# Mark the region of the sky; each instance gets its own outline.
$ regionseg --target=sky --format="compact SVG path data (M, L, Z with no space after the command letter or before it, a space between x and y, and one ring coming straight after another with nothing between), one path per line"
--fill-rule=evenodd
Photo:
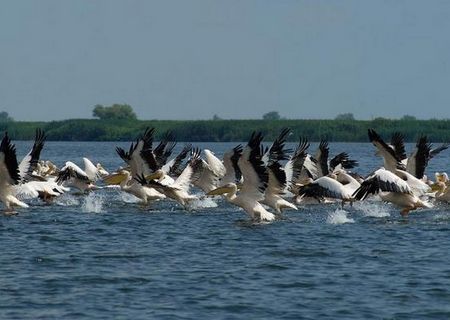
M281 116L290 119L331 119L342 113L353 113L356 119L372 119L376 117L400 118L404 115L411 115L421 119L450 118L450 1L380 0L376 1L260 0L127 0L20 0L3 0L0 13L0 111L7 111L15 120L58 120L72 118L92 118L93 105L100 104L126 103L131 105L140 119L210 119L215 115L225 119L258 119L268 111L278 111Z

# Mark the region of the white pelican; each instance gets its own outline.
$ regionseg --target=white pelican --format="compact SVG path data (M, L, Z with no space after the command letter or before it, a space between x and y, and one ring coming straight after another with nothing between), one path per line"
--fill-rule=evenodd
M345 169L351 169L358 166L358 162L349 158L349 156L346 152L342 152L333 157L331 160L328 160L329 156L329 146L328 141L322 140L319 145L318 149L316 153L315 158L317 161L318 174L317 178L322 176L326 176L330 173L332 173L334 169L338 168Z
M242 182L242 174L240 169L238 165L238 161L242 154L243 148L241 144L239 144L232 149L224 153L223 158L223 164L225 168L225 174L220 181L220 185L225 185L229 183L233 183L237 184Z
M167 197L153 188L142 185L132 178L130 172L126 170L122 169L117 173L110 175L104 179L105 183L112 185L119 184L122 191L129 193L140 199L142 205L146 205L153 201L165 199Z
M31 150L29 152L22 160L19 165L19 172L22 181L26 180L26 179L30 178L37 166L39 160L40 154L43 148L46 137L44 131L38 128L36 130L34 143Z
M4 204L6 208L6 211L11 212L13 206L17 206L27 208L28 206L27 204L19 200L14 196L14 191L12 187L20 183L19 166L17 160L15 146L11 142L9 138L7 133L5 131L5 134L0 145L0 199Z
M190 185L196 174L199 174L198 170L201 165L200 150L196 149L191 153L191 157L186 167L178 178L173 183L163 182L166 175L163 170L158 170L154 173L148 176L144 176L144 173L134 178L141 184L155 189L163 194L167 197L177 202L183 206L187 206L192 200L198 199L197 196L189 194Z
M54 179L43 181L30 181L23 184L16 185L14 189L15 194L18 198L22 199L26 199L39 198L44 201L48 203L52 201L56 197L57 197L70 190L71 189L58 185Z
M404 145L404 138L402 134L398 132L394 132L391 138L391 147L395 152L397 156L406 167L406 171L415 176L416 178L421 179L424 177L425 170L427 166L429 161L435 156L444 150L448 148L449 144L444 144L432 150L432 144L428 140L427 136L423 135L418 138L415 148L409 157L407 157Z
M351 175L346 172L345 170L341 169L335 169L331 175L329 176L335 179L342 184L345 189L351 194L353 194L361 185L362 184Z
M277 138L263 157L263 161L265 162L268 174L268 183L264 193L264 199L260 202L272 208L279 214L285 209L289 208L297 211L297 207L281 197L285 195L285 191L287 188L287 176L283 167L281 166L280 161L287 160L287 152L291 150L285 150L285 143L290 131L289 129L284 129Z
M39 161L36 166L35 174L42 177L55 176L58 174L59 170L55 164L54 164L49 160L39 160Z
M100 163L97 163L97 165L95 165L87 158L83 157L84 167L84 171L90 180L95 182L103 177L107 176L109 174L103 167Z
M140 175L146 176L150 174L159 169L158 165L152 150L153 136L154 132L154 128L147 128L143 134L137 138L136 142L131 144L129 150L127 151L119 147L116 148L116 151L119 155L130 167L132 177L136 177Z
M406 166L400 161L403 160L399 157L399 153L404 153L401 151L396 151L387 144L373 129L368 129L368 133L369 139L372 143L377 149L377 154L383 157L384 164L384 168L389 171L394 172L398 169L406 170Z
M450 202L450 184L448 175L445 172L443 173L436 172L435 174L436 180L435 184L432 185L432 189L436 192L435 196L436 200L442 201L445 202Z
M205 160L200 159L200 165L198 177L192 180L193 185L199 188L206 193L215 189L218 185L221 178L225 176L226 169L221 160L220 160L214 155L215 154L206 148L204 151L205 156Z
M342 183L331 177L327 176L323 176L299 188L299 196L304 197L315 198L319 202L325 201L324 197L325 198L337 199L342 200L342 206L346 202L350 202L350 203L354 200L352 194L347 187L345 187Z
M186 166L186 165L188 165L183 163L192 149L192 145L188 142L183 148L178 155L174 158L165 163L161 170L163 170L165 174L170 176L171 177L178 177L182 172Z
M373 130L369 129L368 131L370 139L384 159L385 169L395 174L407 183L416 196L421 196L430 191L430 187L423 181L417 178L412 174L406 171L407 167L401 160L404 154L404 149L402 146L402 136L398 133L394 135L392 141L394 146L396 146L396 150L385 143L381 137ZM421 163L421 171L423 174L427 161L422 161L410 160L414 162L414 168Z
M444 150L448 149L448 144L444 144L437 148L432 149L432 145L428 140L426 136L420 136L416 144L416 147L412 154L408 158L406 164L406 171L414 175L416 178L421 179L424 177L425 171L429 161L435 156Z
M307 153L307 149L308 149L310 145L308 141L305 138L301 139L294 152L285 165L284 170L286 174L287 186L288 190L294 194L298 194L298 187L306 183L309 179L314 177L318 177L317 161Z
M402 215L406 215L412 210L423 207L432 207L429 203L423 201L417 196L413 192L407 182L403 180L395 174L383 168L377 170L365 180L357 190L353 194L356 200L363 200L371 194L379 194L380 198L384 201L390 202L400 207Z
M382 156L384 160L384 167L393 173L397 169L406 171L421 180L424 176L425 170L428 164L429 160L444 150L448 149L448 144L444 144L432 150L432 144L428 140L426 136L421 136L417 141L415 149L409 157L407 158L404 143L404 138L402 134L395 131L391 137L391 145L386 144L383 140L373 129L369 129L369 138L373 144L377 147L377 154Z
M24 199L29 199L38 197L47 202L49 202L55 197L60 195L69 189L58 185L53 179L47 179L39 175L38 174L39 157L44 145L46 137L43 131L38 128L36 131L34 144L29 152L23 159L19 165L19 169L20 183L14 186L13 189L14 194L17 198Z
M175 137L171 131L167 131L163 136L160 142L159 143L152 151L153 154L158 168L162 168L167 162L168 159L172 153L173 150L176 145Z
M225 194L225 198L231 203L244 209L253 221L274 221L275 215L265 209L259 202L264 199L264 192L267 187L268 179L268 174L266 169L262 160L262 152L261 148L262 134L254 132L251 137L241 156L238 161L238 165L242 173L244 180L241 188L239 192L236 183L229 183L209 192L208 195L214 195Z
M74 187L78 189L83 193L100 188L93 184L94 180L92 176L92 171L89 175L83 170L74 163L70 161L67 161L58 174L56 181L60 185L64 183L70 187Z

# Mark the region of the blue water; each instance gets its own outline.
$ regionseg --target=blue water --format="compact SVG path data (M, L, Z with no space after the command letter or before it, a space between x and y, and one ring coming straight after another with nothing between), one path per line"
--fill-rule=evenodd
M408 218L402 218L395 207L381 203L363 203L341 210L338 205L320 205L303 207L298 211L288 211L283 220L263 225L250 225L244 212L222 201L208 199L197 202L189 213L172 202L160 202L145 210L118 190L102 190L87 197L65 195L54 204L46 206L36 201L30 209L20 209L17 216L0 215L0 319L306 319L450 319L450 211L448 205L412 212ZM48 142L41 156L60 165L69 159L80 164L83 156L103 163L110 171L123 164L114 151L116 145L127 146L127 143ZM361 163L360 173L366 174L381 165L381 160L373 156L373 147L368 144L331 144L331 154L346 150ZM450 154L446 153L431 161L428 174L448 169ZM220 155L233 144L199 144L200 147L208 147ZM31 142L17 142L18 154L24 156Z

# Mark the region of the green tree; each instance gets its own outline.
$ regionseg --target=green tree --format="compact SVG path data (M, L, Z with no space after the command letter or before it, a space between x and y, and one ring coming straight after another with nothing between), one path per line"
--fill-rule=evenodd
M13 118L9 116L8 112L4 111L0 112L0 122L7 122L14 121L14 119Z
M137 117L131 106L127 104L114 104L111 106L105 106L98 104L94 106L93 112L93 116L98 118L102 120L136 120Z
M401 120L408 121L414 121L418 119L414 116L408 115L404 115L401 119Z
M267 113L266 113L262 116L263 120L280 120L281 117L280 116L278 112L276 111L272 111Z
M335 120L355 120L353 113L345 113L341 114L338 114L335 118Z

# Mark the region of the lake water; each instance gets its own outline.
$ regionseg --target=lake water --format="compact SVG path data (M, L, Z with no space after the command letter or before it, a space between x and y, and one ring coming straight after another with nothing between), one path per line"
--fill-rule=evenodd
M189 213L172 202L160 202L144 210L131 197L115 190L101 190L86 197L66 195L50 206L37 202L29 209L20 209L17 216L0 216L0 319L302 319L450 319L450 207L442 204L434 208L412 212L408 218L402 218L397 209L387 204L370 202L340 209L339 205L317 205L286 212L283 220L263 225L250 225L244 212L222 201L207 199L197 201ZM123 163L115 153L115 146L128 147L129 143L47 142L41 157L61 165L69 159L81 165L81 158L85 156L112 171ZM357 172L367 174L382 164L381 158L375 158L373 145L330 143L331 155L345 150L362 164ZM449 169L450 151L445 151L430 163L428 175ZM198 147L207 147L220 155L235 144L197 143ZM22 157L31 146L31 142L17 142L18 154ZM317 143L309 149L315 153Z

